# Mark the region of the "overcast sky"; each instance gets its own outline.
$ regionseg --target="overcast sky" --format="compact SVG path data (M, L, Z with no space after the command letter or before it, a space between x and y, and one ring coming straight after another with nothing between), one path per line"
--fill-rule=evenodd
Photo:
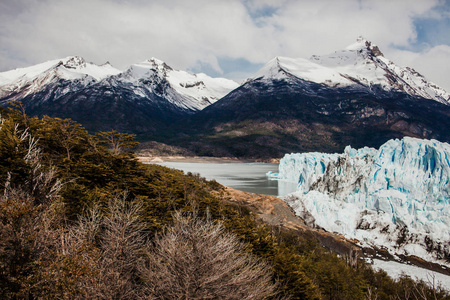
M300 57L308 58L314 54L328 54L352 44L361 35L378 45L387 58L402 66L411 66L430 80L450 91L450 0L225 0L16 0L0 0L0 72L72 55L82 56L88 61L100 64L108 61L117 68L124 70L130 65L152 57L159 58L174 68L224 77L240 81L248 77L275 56Z

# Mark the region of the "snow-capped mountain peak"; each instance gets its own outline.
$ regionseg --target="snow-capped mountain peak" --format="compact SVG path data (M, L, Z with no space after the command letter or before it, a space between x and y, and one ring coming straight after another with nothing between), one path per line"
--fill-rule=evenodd
M62 79L67 79L80 78L90 76L96 80L100 80L108 76L120 73L121 71L113 67L108 63L104 64L100 66L93 63L86 62L83 58L76 56L71 56L61 59L53 60L38 64L30 67L20 68L0 73L0 85L4 86L22 81L23 82L29 82L39 77L46 76L52 73L59 76Z
M152 58L131 66L128 70L124 72L124 77L131 81L140 81L151 78L158 81L165 80L175 92L186 98L183 105L196 110L200 110L221 98L239 85L234 81L222 78L212 78L207 75L202 73L194 74L184 71L174 69L163 61L153 57Z
M248 81L259 79L276 80L296 77L300 79L321 84L330 87L348 87L355 86L359 88L364 87L371 91L380 88L386 91L404 92L413 96L434 100L447 105L450 105L450 93L433 83L428 81L420 74L411 68L398 66L385 57L378 46L360 36L356 42L342 50L326 55L313 55L310 59L277 57L270 61L252 77Z
M127 75L136 79L147 77L155 73L160 73L163 77L167 77L168 73L174 70L168 65L163 61L153 57L152 58L132 65L125 72Z
M315 63L307 59L300 58L276 57L270 61L251 78L247 81L258 79L266 79L273 80L288 79L295 77L309 81L325 84L329 86L335 86L337 85L342 86L349 85L351 82L334 69Z
M384 60L386 60L383 54L376 45L360 36L356 42L348 46L344 49L327 55L313 55L309 60L313 62L329 68L335 68L344 74L351 73L355 75L359 72L366 72L360 75L364 75L368 79L376 80L377 75L383 77L383 73L377 74L373 71L379 68L383 69ZM345 66L349 69L339 69ZM351 69L358 69L354 71Z
M86 67L86 62L82 57L76 56L72 56L74 57L69 57L69 59L64 63L63 64L64 67L70 69L76 69L80 67L82 67L80 68Z
M162 71L173 71L173 69L163 61L153 57L147 61L153 65L154 68L159 70Z
M112 67L109 62L102 65L91 63L78 56L70 56L62 59L49 61L33 66L0 73L0 97L7 101L21 99L48 89L53 90L58 90L57 94L62 95L70 91L72 92L91 85L113 85L117 87L124 86L133 88L135 94L139 97L148 97L152 92L164 98L182 109L199 110L216 101L238 86L234 81L221 78L212 78L204 74L192 74L185 71L175 70L163 61L153 57L142 62L132 65L124 72Z
M0 73L0 98L13 94L14 96L8 100L12 100L22 98L40 91L50 84L56 84L60 80L64 80L69 82L82 81L86 84L96 82L106 77L120 73L120 71L109 64L105 64L100 66L93 63L87 62L82 58L77 56L70 56L62 59L54 60L49 61L29 67L16 69L9 71Z
M345 50L350 51L358 51L362 52L365 51L370 53L374 56L380 56L384 57L383 53L382 53L378 47L370 41L361 36L359 36L356 41L356 42L346 47Z

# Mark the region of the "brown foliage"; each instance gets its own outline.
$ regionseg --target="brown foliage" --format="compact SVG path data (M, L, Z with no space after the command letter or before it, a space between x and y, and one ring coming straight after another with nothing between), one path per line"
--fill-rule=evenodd
M96 271L96 276L87 278L80 283L81 289L87 292L88 298L97 299L136 299L140 292L141 287L138 283L138 266L143 263L142 253L146 243L145 236L143 232L143 225L140 219L140 207L136 205L131 205L125 201L125 196L121 197L117 197L111 200L103 217L101 217L98 208L93 208L87 217L81 219L76 227L72 229L72 235L77 243L93 244L98 239L96 251L91 251L87 259L91 261Z
M243 244L239 242L235 236L226 232L224 227L211 221L204 221L194 218L184 218L178 212L174 217L174 226L164 234L156 238L154 245L148 254L148 262L143 270L144 280L146 284L146 293L150 296L160 299L264 299L274 295L275 285L271 282L272 272L268 265L257 260L247 253Z

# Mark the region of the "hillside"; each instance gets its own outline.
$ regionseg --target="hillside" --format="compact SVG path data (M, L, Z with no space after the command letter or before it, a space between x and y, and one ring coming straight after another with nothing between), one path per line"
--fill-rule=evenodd
M450 106L421 98L412 97L404 93L396 92L379 92L375 94L369 91L350 88L331 88L296 78L288 80L279 79L268 82L261 80L250 81L232 92L222 99L186 120L187 124L182 128L192 128L186 132L194 138L187 137L173 142L179 145L185 145L199 154L218 156L258 157L262 158L281 157L286 153L312 151L331 152L340 152L348 145L355 147L378 147L389 139L407 136L436 139L442 141L450 141L450 136L446 128L450 127Z
M179 146L185 145L190 150L202 155L247 157L258 158L282 157L285 153L314 151L327 152L341 152L348 145L359 148L365 146L378 147L389 139L407 136L430 139L435 139L445 142L450 141L448 132L450 111L450 94L426 79L413 69L401 67L386 58L377 46L362 38L358 38L357 42L332 54L320 56L314 55L310 59L279 57L273 59L240 86L218 101L184 120L177 131L186 133L180 137L168 141Z
M272 222L264 223L250 210L238 203L245 196L230 192L215 182L209 182L199 176L157 166L139 164L127 149L135 144L130 135L114 132L100 133L95 136L88 134L83 127L74 121L47 117L42 119L30 118L18 111L2 111L2 124L0 130L0 181L2 192L0 199L0 292L3 299L29 298L118 299L132 299L138 297L169 299L177 296L178 291L192 293L190 297L216 297L245 299L287 297L294 299L360 299L368 295L375 295L380 299L388 299L392 295L403 295L405 291L424 293L431 298L435 293L442 299L450 297L442 290L428 288L424 282L416 283L407 278L392 280L384 272L374 272L360 260L344 260L322 246L312 234L281 227ZM179 283L205 284L208 288L191 289ZM212 260L208 253L221 253L222 262ZM217 248L218 240L224 241L227 251ZM210 249L205 252L192 252L196 247ZM183 246L187 240L194 243L192 248ZM233 283L232 287L225 285L230 279ZM196 232L205 232L200 237ZM200 260L189 259L190 255Z
M170 126L177 120L204 108L222 97L238 85L233 81L221 78L212 78L203 73L193 74L172 68L164 62L154 58L139 63L133 64L124 71L117 70L109 64L99 65L87 62L81 57L74 56L0 73L0 106L7 107L11 103L20 101L28 115L41 117L45 115L76 120L91 132L114 130L142 135L147 137L164 136L171 133Z

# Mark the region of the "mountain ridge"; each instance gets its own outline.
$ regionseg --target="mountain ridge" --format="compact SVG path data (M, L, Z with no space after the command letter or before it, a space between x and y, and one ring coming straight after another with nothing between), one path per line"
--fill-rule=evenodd
M355 147L371 146L378 147L389 139L407 136L450 141L450 136L445 128L450 126L448 119L450 115L449 94L443 89L433 85L412 69L399 67L383 57L380 49L375 45L361 38L357 42L343 50L327 56L314 56L309 60L277 57L273 59L239 87L231 92L219 101L207 107L189 118L187 128L195 128L188 133L196 136L195 139L175 141L178 145L187 143L189 148L206 155L231 156L242 156L260 158L282 157L284 153L309 151L340 152L348 145Z
M360 37L355 43L342 50L330 54L303 59L276 57L241 85L224 79L213 79L204 74L194 74L174 69L164 62L155 58L131 65L123 73L107 64L95 68L81 58L72 57L35 67L27 78L17 70L0 73L0 83L5 83L9 73L9 85L0 85L0 105L6 106L9 101L22 101L26 111L33 116L49 115L55 117L72 118L81 123L91 132L115 129L136 134L141 141L156 141L187 149L189 153L200 155L229 156L252 158L279 158L289 152L314 151L341 151L348 145L355 147L367 146L378 147L389 139L409 136L450 141L450 135L446 129L450 127L449 93L428 81L412 69L399 67L385 58L378 46ZM10 84L20 78L20 84Z
M153 135L166 132L170 124L186 115L192 114L220 98L238 84L229 80L211 78L204 74L191 74L187 72L175 70L163 62L154 58L131 66L123 72L114 68L108 63L101 66L86 62L83 58L74 56L58 60L50 61L26 68L0 73L0 106L8 106L9 101L21 101L28 114L36 116L48 115L54 117L71 118L81 123L90 131L108 130L112 129L131 133Z
M280 79L288 77L286 74L305 80L321 84L330 87L342 87L358 85L368 88L369 90L374 86L380 86L383 90L390 91L402 91L410 95L434 100L442 103L448 105L450 104L450 94L442 88L433 83L428 81L420 74L413 69L408 67L404 68L399 66L387 59L376 45L360 36L355 43L341 50L328 55L314 55L308 59L300 58L276 57L270 61L253 76L246 81L265 79Z
M65 58L49 61L25 68L20 68L0 73L0 98L8 98L8 100L16 100L38 92L47 85L60 80L64 80L80 82L85 86L97 83L98 85L103 80L113 77L119 81L122 80L138 83L155 74L161 75L160 80L167 80L176 93L180 94L183 100L176 104L188 109L199 110L216 101L238 85L234 81L222 78L212 78L203 73L193 74L183 71L175 70L162 61L154 58L132 65L123 72L111 66L108 62L100 66L92 63L86 62L82 57L76 56L69 56ZM192 91L192 87L197 87L195 92ZM14 93L14 97L7 97ZM188 102L188 104L183 105L184 102ZM208 85L212 85L211 90Z

